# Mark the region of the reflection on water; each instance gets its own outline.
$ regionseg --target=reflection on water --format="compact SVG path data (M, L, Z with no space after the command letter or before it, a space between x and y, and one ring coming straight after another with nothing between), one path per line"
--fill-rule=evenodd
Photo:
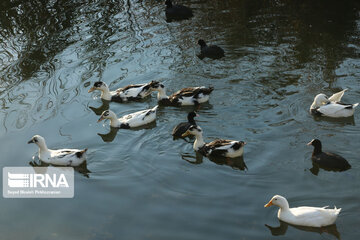
M316 163L312 161L312 168L309 169L311 173L317 176L320 170L320 168L327 171L340 172L349 170L350 168L349 169L345 169L341 168L342 169L336 168L330 168L330 167L319 164Z
M110 131L106 134L104 134L98 133L99 137L100 136L104 142L112 142L115 138L117 134L117 133L119 130L119 128L115 128L110 126Z
M102 103L102 105L101 106L97 108L90 106L89 107L95 114L100 116L104 111L109 109L110 101L105 100L101 99Z
M274 236L278 236L285 235L289 226L293 227L300 230L309 232L313 232L321 234L326 233L334 236L338 239L340 240L340 234L337 229L336 224L330 225L331 226L322 227L316 228L318 227L308 227L300 226L289 224L280 220L279 221L280 225L277 227L273 227L266 224L264 225L272 232L270 233Z
M39 159L36 160L38 161L34 160L29 162L29 165L33 167L35 167L33 168L39 170L43 169L46 173L46 169L48 169L43 167L49 167L50 166L54 167L61 168L61 166L53 165L51 165L42 161ZM85 160L83 163L78 166L74 167L73 167L75 171L81 174L87 178L89 178L89 173L91 173L91 172L87 167L87 163ZM42 167L43 168L36 168L38 167Z
M226 165L230 167L235 170L240 170L244 171L248 169L244 161L244 160L243 156L235 158L216 157L208 156L209 160L217 164L218 165ZM197 164L195 165L202 164L203 162L203 155L197 152L195 152L196 155L194 156L188 153L181 154L182 159L192 164ZM191 160L194 159L196 160Z
M119 128L111 127L110 125L110 130L108 133L104 134L98 133L98 134L102 139L105 142L112 142L115 138L117 134L117 132L121 129ZM139 131L145 129L151 129L156 127L156 123L155 121L150 123L139 127L127 129L125 130L135 131ZM123 129L122 131L124 131Z

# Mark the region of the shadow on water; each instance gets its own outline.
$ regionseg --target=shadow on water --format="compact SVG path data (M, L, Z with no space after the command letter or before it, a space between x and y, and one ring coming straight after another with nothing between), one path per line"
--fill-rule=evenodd
M324 166L320 164L318 164L312 161L312 168L309 169L312 174L317 176L320 170L320 168L327 171L340 172L346 171L350 169L351 168L347 169L332 168L325 166Z
M121 129L119 128L111 127L110 125L110 130L108 133L104 134L98 133L98 134L102 139L105 142L112 142L115 138L117 134L117 132ZM148 124L147 124L143 126L134 128L127 129L125 130L138 131L146 129L151 129L156 127L156 121L153 122Z
M270 233L274 236L278 236L285 235L289 226L290 226L303 231L319 233L320 234L327 233L334 236L338 239L340 240L340 234L337 229L336 224L330 225L331 226L322 227L316 228L318 227L308 227L300 226L289 224L280 220L279 219L280 226L276 227L273 227L266 224L264 225L272 232Z
M102 105L101 106L96 108L91 106L88 107L97 115L101 115L104 111L109 109L109 107L110 101L105 100L101 99L102 103Z
M85 160L83 163L78 166L72 168L75 170L75 171L81 174L87 178L90 178L89 173L91 173L91 172L87 167L87 163ZM36 167L47 167L52 166L62 168L60 167L64 167L64 166L48 164L38 159L38 163L34 158L34 160L29 162L29 165L35 168L36 170Z
M230 167L235 170L240 170L244 171L248 170L248 169L244 161L244 160L243 156L235 158L215 157L208 157L209 160L217 164L218 165L226 165ZM181 154L182 159L192 164L197 164L195 165L202 164L203 162L203 155L195 151L196 155L195 156L190 153ZM194 159L196 160L191 160Z
M341 124L345 126L346 125L351 125L355 126L355 121L354 116L343 118L335 118L319 116L312 114L314 120L318 122L324 121L332 123L337 123Z

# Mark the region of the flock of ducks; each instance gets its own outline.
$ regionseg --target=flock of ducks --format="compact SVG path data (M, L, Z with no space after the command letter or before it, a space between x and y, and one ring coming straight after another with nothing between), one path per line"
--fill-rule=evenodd
M108 101L121 103L140 100L146 98L153 92L157 92L158 105L180 106L197 105L208 101L210 95L214 89L211 87L190 87L182 89L169 96L166 94L166 90L164 85L156 81L152 81L148 83L131 85L118 89L114 91L110 91L106 83L99 81L94 83L88 92L92 92L96 90L101 91L101 99ZM193 145L194 150L205 156L233 158L241 157L244 152L245 141L241 141L220 139L207 143L203 140L203 131L196 123L194 119L198 115L194 112L190 112L187 117L189 122L183 122L174 127L172 134L174 139L179 138L184 138L190 135L196 136ZM313 207L304 207L290 208L287 199L276 194L264 207L274 205L279 207L278 216L279 219L294 225L314 227L321 227L330 225L334 223L341 210L336 208L332 209ZM38 156L40 160L48 164L68 166L78 166L86 160L86 149L81 150L77 149L64 149L54 150L48 149L44 138L38 135L34 135L28 143L34 143L38 145L39 149ZM345 104L340 101L347 89L328 97L324 94L320 94L316 95L310 109L311 114L335 118L348 117L353 116L354 111L358 104ZM146 125L156 120L157 105L152 108L132 113L118 118L116 114L110 110L105 110L101 115L98 121L99 122L105 119L110 119L110 126L116 128L133 128ZM351 168L350 164L342 157L336 154L327 152L322 152L322 145L319 139L314 139L307 144L314 146L312 157L313 162L324 168L335 169L342 171ZM168 21L187 19L193 16L192 9L181 5L174 5L171 0L166 0L166 17ZM208 46L201 38L198 42L201 48L198 56L201 60L205 57L217 59L225 56L223 49L214 45Z

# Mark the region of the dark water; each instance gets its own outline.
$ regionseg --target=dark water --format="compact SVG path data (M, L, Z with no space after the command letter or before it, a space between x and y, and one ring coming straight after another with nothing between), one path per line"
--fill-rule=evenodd
M360 5L358 1L234 1L180 1L193 8L195 17L187 21L167 23L164 18L164 5L162 1L42 1L7 1L0 2L0 136L1 166L27 166L37 151L36 146L25 144L35 133L45 137L50 148L74 147L89 148L88 161L89 177L75 173L75 199L0 199L0 225L1 239L272 239L277 239L265 224L275 227L281 225L276 217L277 208L264 209L263 205L276 193L288 198L291 206L307 205L316 206L335 205L343 209L336 223L336 228L324 229L300 229L285 225L272 231L283 239L357 239L359 235L359 182L360 178L359 147L359 108L353 119L340 120L314 119L307 111L315 95L321 92L329 95L344 88L349 88L343 100L350 103L359 102L360 90ZM98 117L90 108L102 106L98 94L87 94L92 83L99 80L105 81L113 89L130 84L159 80L167 86L169 93L188 86L212 85L215 89L208 104L202 105L197 123L204 129L205 140L209 141L218 137L247 141L243 162L213 162L207 159L193 163L194 152L191 145L183 141L173 141L170 135L172 128L177 122L184 121L190 108L160 108L156 126L135 131L119 129L112 142L105 142L97 133L105 134L110 131L108 124L96 124ZM309 171L312 166L310 159L312 149L305 144L315 137L322 140L325 149L339 153L351 163L352 169L342 173L320 170L316 177ZM220 60L199 60L195 55L200 51L197 42L200 37L224 48L227 56ZM120 115L155 106L155 95L140 103L119 104L111 103L110 108Z

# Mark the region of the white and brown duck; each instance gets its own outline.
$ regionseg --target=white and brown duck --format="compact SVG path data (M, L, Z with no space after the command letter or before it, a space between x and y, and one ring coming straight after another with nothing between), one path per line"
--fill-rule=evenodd
M150 95L152 91L152 87L157 84L159 83L155 81L148 82L150 83L128 85L122 88L120 88L114 91L110 91L109 88L105 82L99 81L94 83L94 85L90 88L88 92L90 93L96 90L102 91L101 92L101 99L108 101L119 102L119 103L131 101L135 101L140 100Z

